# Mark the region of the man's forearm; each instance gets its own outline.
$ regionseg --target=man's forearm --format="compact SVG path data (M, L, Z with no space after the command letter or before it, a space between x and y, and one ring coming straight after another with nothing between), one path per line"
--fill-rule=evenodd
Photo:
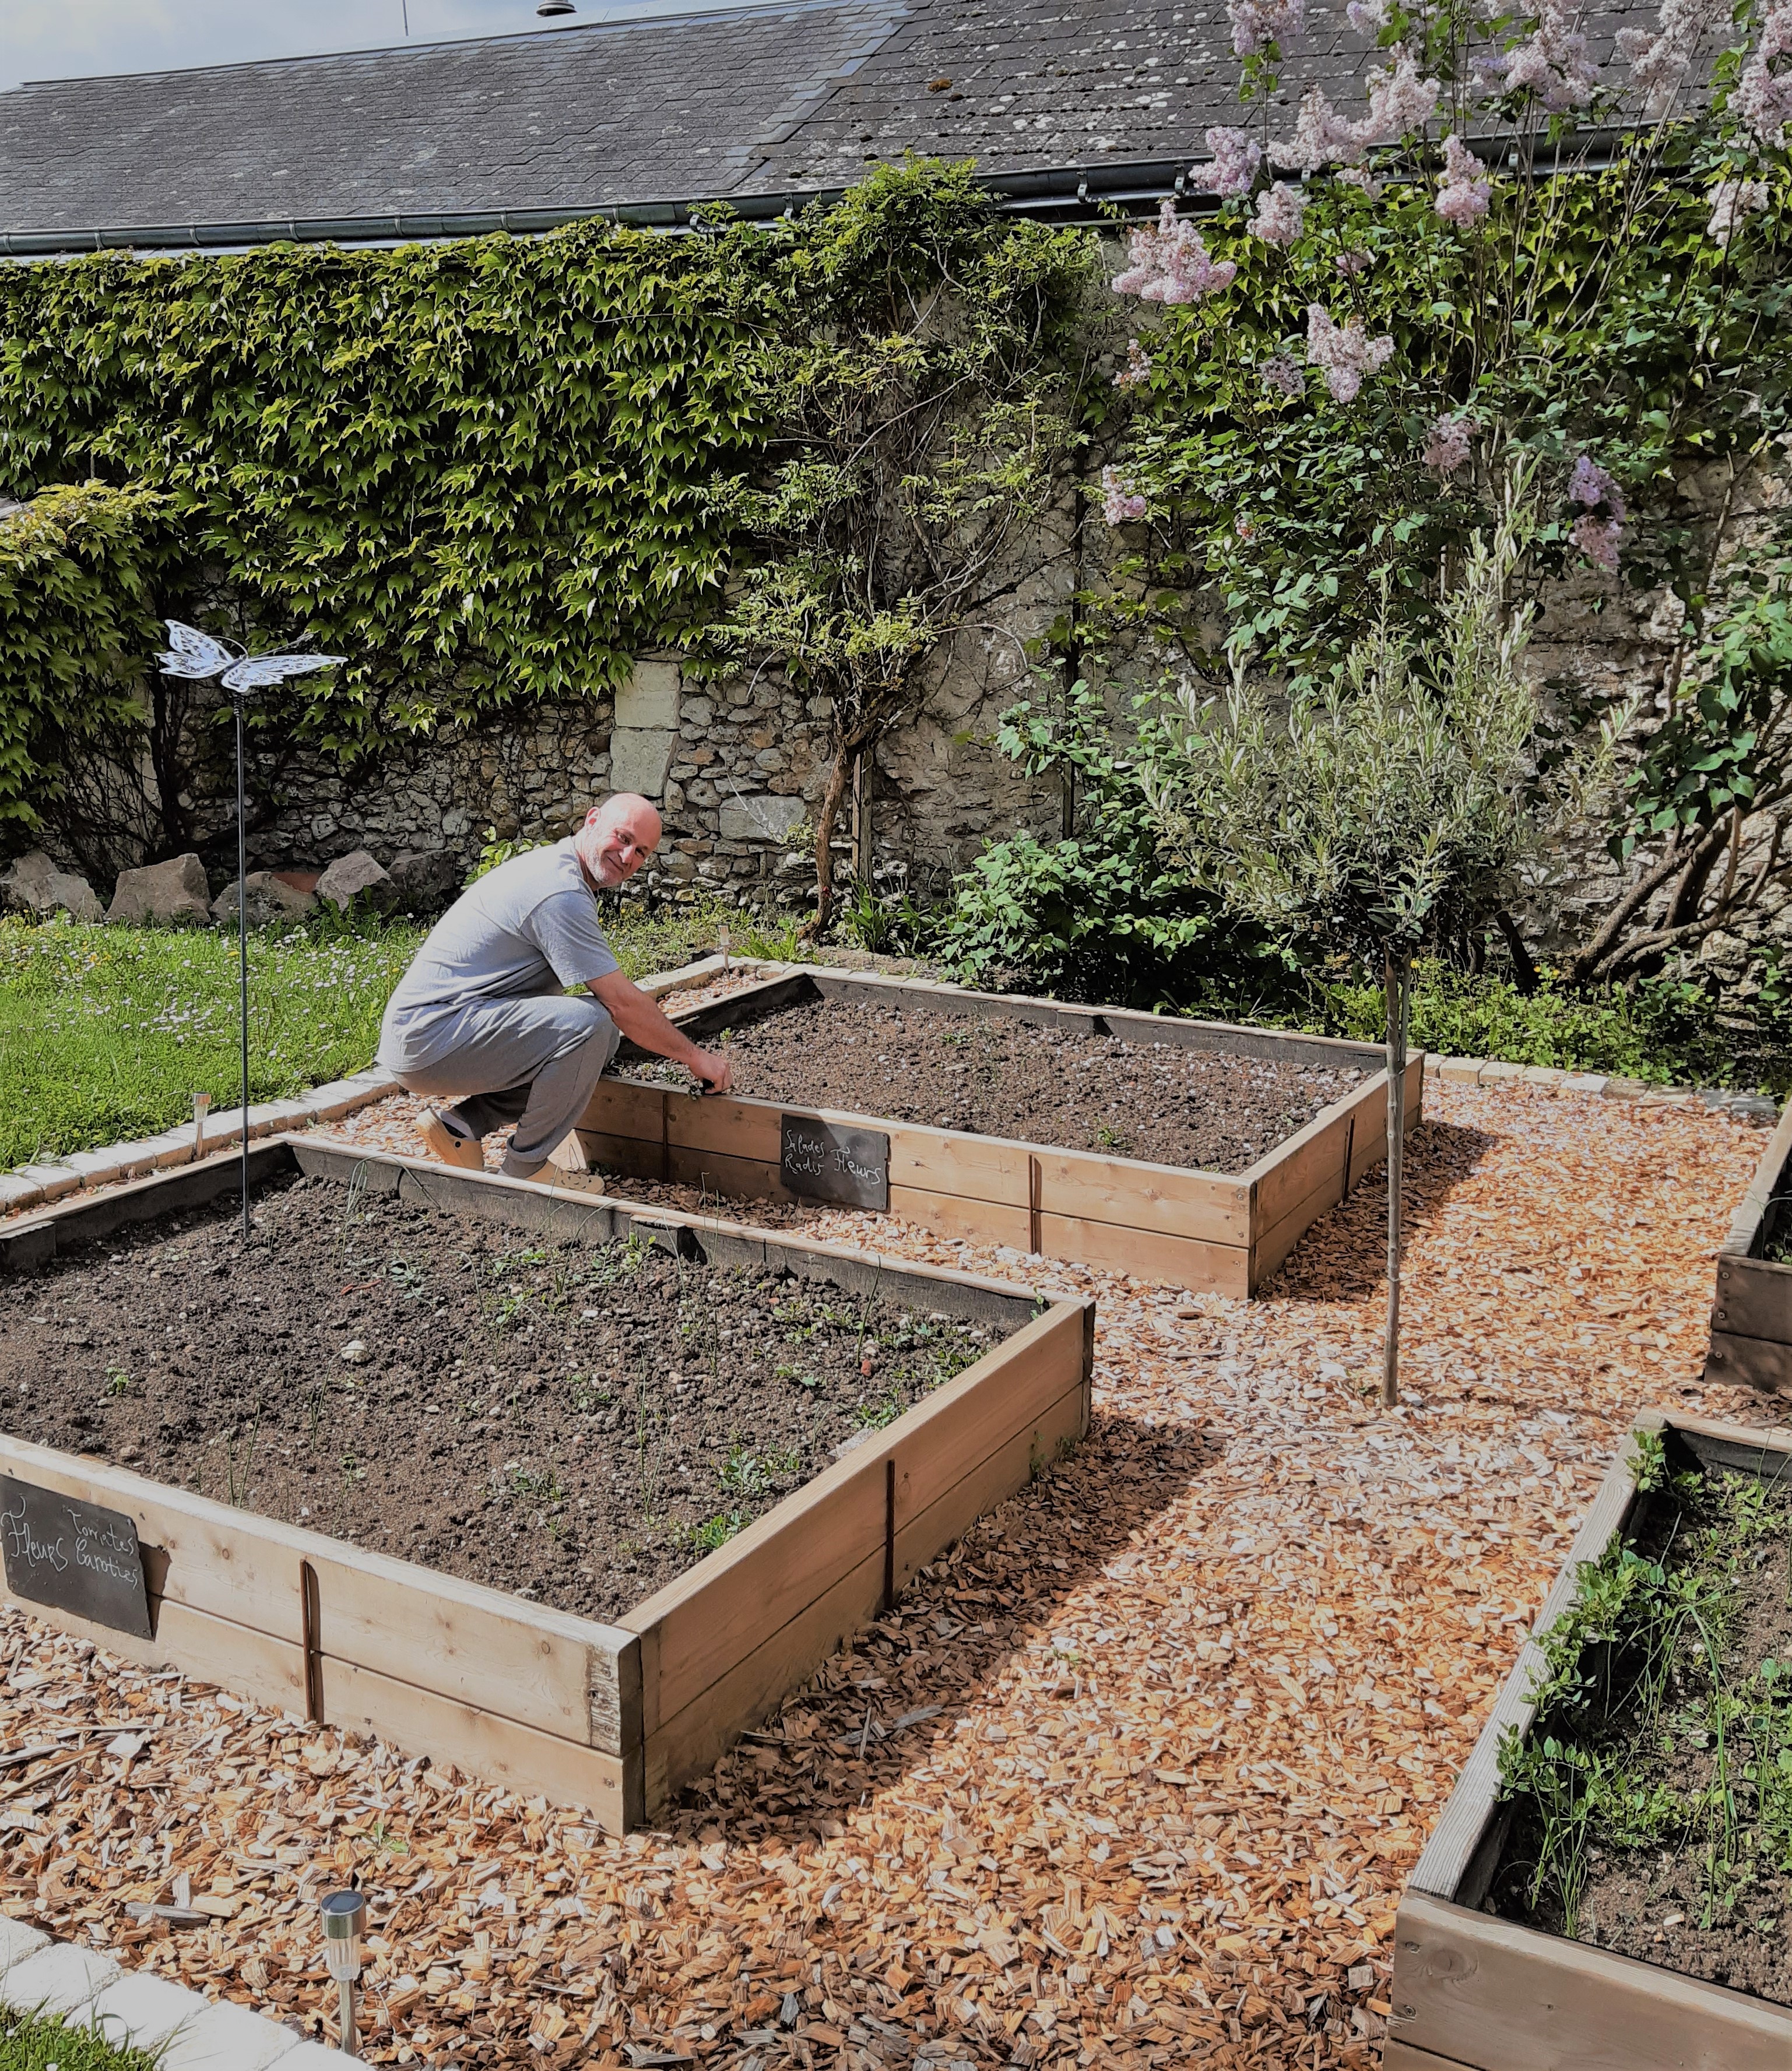
M653 999L631 985L603 1001L624 1037L644 1049L692 1068L701 1052L664 1013Z

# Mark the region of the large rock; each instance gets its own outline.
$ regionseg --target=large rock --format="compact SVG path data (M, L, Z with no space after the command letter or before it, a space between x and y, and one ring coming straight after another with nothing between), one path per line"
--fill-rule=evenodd
M84 877L61 870L44 851L34 850L22 856L0 875L0 908L10 905L40 915L60 911L82 922L97 922L104 917L103 904Z
M244 905L248 925L254 929L281 925L301 917L315 908L318 901L313 894L299 889L267 871L250 872L244 880ZM238 891L234 879L211 904L211 916L216 925L234 926L237 918Z
M359 850L334 861L321 874L317 888L318 899L329 900L346 911L358 897L364 896L376 912L390 912L396 907L397 893L390 876L367 850Z
M396 910L424 917L433 917L450 904L461 890L461 868L455 857L445 851L424 852L404 851L395 858L388 873L396 892Z
M809 816L810 809L800 797L748 794L723 801L720 818L720 835L724 840L785 843Z
M118 873L113 900L105 917L109 923L207 924L211 917L211 897L204 870L198 855L190 853L160 863Z

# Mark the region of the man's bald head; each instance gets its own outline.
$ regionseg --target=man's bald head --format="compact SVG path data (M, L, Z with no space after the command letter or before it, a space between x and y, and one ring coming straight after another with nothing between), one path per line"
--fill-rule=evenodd
M660 814L650 802L639 794L619 792L591 809L575 843L585 871L602 888L613 889L627 881L655 851L663 832Z

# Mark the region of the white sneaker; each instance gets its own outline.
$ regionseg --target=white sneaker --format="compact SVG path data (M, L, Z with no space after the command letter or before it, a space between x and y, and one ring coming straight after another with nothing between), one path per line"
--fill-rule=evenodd
M445 1163L470 1171L482 1171L485 1166L481 1143L461 1136L449 1128L439 1110L425 1108L419 1118L416 1126L424 1144L432 1154Z

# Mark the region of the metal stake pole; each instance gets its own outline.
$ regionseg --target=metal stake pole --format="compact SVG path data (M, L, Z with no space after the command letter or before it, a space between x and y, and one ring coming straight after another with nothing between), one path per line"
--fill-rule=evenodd
M353 1979L345 1978L339 1981L340 2007L339 2045L342 2053L352 2059L359 2057L355 2007L355 1987Z
M247 966L246 882L246 827L243 698L239 695L232 698L236 733L237 802L241 1097L241 1175L243 1236L245 1245L250 1239L248 1109L249 1105L248 1000Z

